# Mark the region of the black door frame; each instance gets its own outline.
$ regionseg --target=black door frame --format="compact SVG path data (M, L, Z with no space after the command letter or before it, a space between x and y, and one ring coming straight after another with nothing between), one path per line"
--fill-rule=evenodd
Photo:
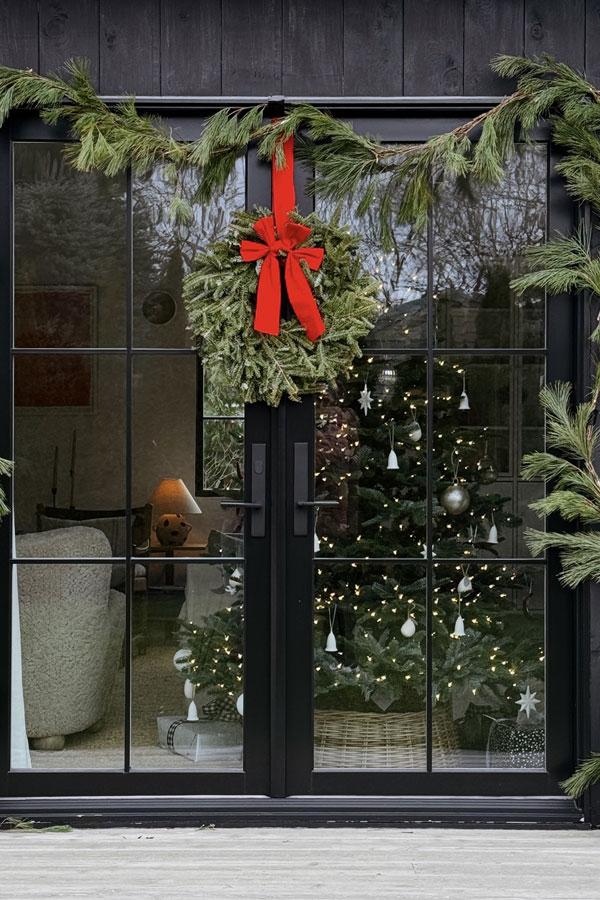
M192 772L13 772L0 780L0 809L42 810L48 815L73 810L75 798L92 797L85 808L121 818L139 814L162 821L170 816L204 816L229 822L262 820L307 821L334 814L345 820L413 821L428 809L442 820L493 818L501 822L519 812L523 819L574 821L579 817L571 803L558 796L555 781L540 773L526 788L520 775L463 771L400 774L390 788L389 773L321 772L307 780L306 736L298 742L298 728L307 721L306 696L296 666L298 649L310 642L300 604L280 601L286 594L286 578L296 577L312 597L312 563L306 567L306 549L294 544L288 527L292 496L290 452L293 441L312 432L312 400L306 399L301 405L284 402L278 410L256 409L248 419L247 441L268 439L271 459L287 458L286 467L270 468L271 554L257 554L257 566L269 575L271 658L256 662L256 692L263 691L264 702L255 710L268 730L268 744L256 742L256 757L268 762L268 776L248 783L242 773L205 773L197 779ZM398 139L396 122L401 115L405 139L416 140L445 130L495 103L498 98L308 98L313 102L354 118L355 124L388 140ZM11 140L66 139L66 134L42 125L36 117L18 113L0 132L0 277L0 382L11 388L10 354L5 351L11 335ZM558 298L549 305L548 330L553 336L547 363L550 377L577 378L578 351L577 307L572 298ZM269 100L268 114L278 113L284 98L144 98L140 108L167 115L182 137L194 137L199 114L226 105L244 106ZM577 723L564 729L556 771L566 775L579 749L589 742L589 707L579 701ZM550 172L550 227L569 230L575 212L554 172ZM589 644L567 653L568 679L553 678L547 689L556 693L562 710L574 701L574 660L589 652ZM248 204L269 202L270 180L268 166L257 166L255 179L248 183ZM9 654L4 652L0 664L0 717L9 722ZM0 454L10 457L12 448L10 403L0 405ZM574 612L559 627L548 632L547 653L563 653L565 631L573 632ZM6 522L0 530L0 554L5 563L10 555L10 530ZM2 606L1 632L10 636L10 605ZM355 800L323 796L339 794L381 796L381 801ZM7 771L9 744L5 738L0 749L0 769ZM10 596L10 566L4 565L2 580L4 597ZM268 625L266 608L255 633L261 643ZM548 581L556 582L557 563L551 562ZM290 794L314 792L321 797L289 798ZM579 626L578 634L590 639L589 624ZM275 799L241 798L243 791ZM589 699L588 686L580 681L580 696ZM210 793L231 796L227 802L206 796ZM281 749L292 748L287 760ZM252 556L247 543L247 567ZM361 784L351 783L359 773ZM568 763L563 750L569 746ZM294 677L278 677L284 671Z

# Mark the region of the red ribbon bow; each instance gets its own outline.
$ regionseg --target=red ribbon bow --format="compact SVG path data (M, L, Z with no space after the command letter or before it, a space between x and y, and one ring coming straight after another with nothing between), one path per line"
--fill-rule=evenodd
M295 205L293 154L293 135L283 143L286 166L278 170L274 159L272 165L272 195L274 214L259 219L253 227L263 243L247 240L240 241L240 251L243 261L254 262L262 258L263 262L259 274L254 329L259 332L274 335L279 335L281 304L281 279L279 255L285 255L285 282L291 306L310 340L315 341L325 332L325 326L309 283L299 261L304 260L312 271L317 271L322 264L324 253L323 248L301 247L311 233L311 229L303 224L291 221L289 214Z

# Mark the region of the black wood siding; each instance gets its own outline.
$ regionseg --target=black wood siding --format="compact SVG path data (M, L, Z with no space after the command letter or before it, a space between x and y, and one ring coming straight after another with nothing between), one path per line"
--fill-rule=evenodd
M378 0L119 0L0 0L0 63L50 72L69 56L86 56L90 61L94 79L101 92L176 95L354 95L377 96L418 95L493 95L506 92L506 86L489 71L489 57L500 52L537 54L548 51L600 81L600 2L594 0Z

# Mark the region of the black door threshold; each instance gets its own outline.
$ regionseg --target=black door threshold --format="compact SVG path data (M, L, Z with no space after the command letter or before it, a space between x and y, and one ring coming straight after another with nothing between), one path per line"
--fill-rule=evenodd
M213 825L220 827L458 827L562 828L589 827L574 802L565 797L397 797L293 797L289 798L180 796L122 797L5 798L0 800L0 819L11 817L30 820L40 825L62 823L80 827L172 827L179 826L196 827Z

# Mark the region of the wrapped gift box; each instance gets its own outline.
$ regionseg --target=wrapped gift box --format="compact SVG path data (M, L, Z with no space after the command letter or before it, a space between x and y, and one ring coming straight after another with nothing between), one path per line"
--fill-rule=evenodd
M242 750L243 732L241 722L229 722L217 721L204 718L194 722L179 716L158 716L157 721L159 745L172 753L183 756L196 763L210 762L214 768L222 757L225 765L231 766L232 757L239 756L239 765L242 766Z

